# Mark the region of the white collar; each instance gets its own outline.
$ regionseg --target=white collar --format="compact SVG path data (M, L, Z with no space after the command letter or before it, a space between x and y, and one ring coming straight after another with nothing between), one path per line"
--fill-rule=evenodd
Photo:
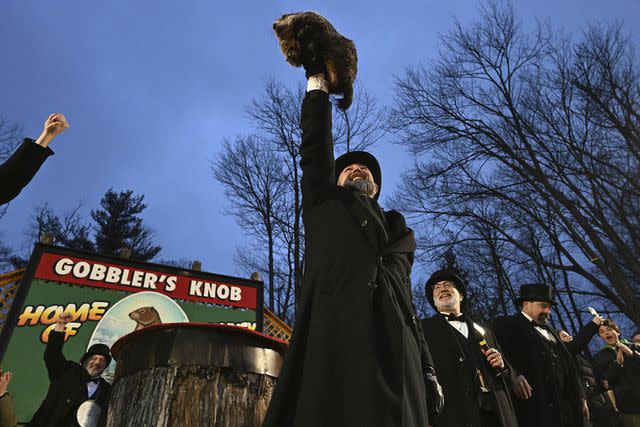
M531 322L533 322L533 319L527 314L523 311L521 311L521 314L527 319Z

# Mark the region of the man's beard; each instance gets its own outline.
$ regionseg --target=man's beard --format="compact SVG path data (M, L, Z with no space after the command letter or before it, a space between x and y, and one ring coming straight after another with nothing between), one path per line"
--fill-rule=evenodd
M90 367L88 363L85 362L84 367L89 376L94 379L100 377L106 368L104 369L100 368Z
M368 180L362 179L357 180L346 180L344 183L344 187L347 188L352 189L360 193L372 198L374 197L376 189L374 183Z
M549 315L545 313L539 313L536 320L537 323L542 325L546 325L549 319Z

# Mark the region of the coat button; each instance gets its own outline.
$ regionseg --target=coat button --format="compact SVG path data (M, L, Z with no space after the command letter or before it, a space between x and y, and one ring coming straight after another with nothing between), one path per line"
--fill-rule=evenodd
M416 324L417 326L417 317L414 315L412 315L411 320L415 326Z
M368 223L368 220L367 219L363 219L361 222L361 227L366 227Z
M464 358L462 357L460 357L459 360L459 362L464 362Z
M371 289L375 289L377 288L377 284L374 282L369 282L368 285Z

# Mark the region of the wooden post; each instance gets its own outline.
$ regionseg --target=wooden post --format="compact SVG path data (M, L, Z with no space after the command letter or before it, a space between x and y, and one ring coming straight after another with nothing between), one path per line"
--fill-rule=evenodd
M180 323L152 326L132 333L118 340L112 347L112 352L118 363L111 396L107 423L108 427L135 426L194 426L261 427L280 370L286 344L260 333L236 327L220 325Z
M119 255L121 258L128 259L131 257L132 252L131 248L125 247L124 247L119 250Z

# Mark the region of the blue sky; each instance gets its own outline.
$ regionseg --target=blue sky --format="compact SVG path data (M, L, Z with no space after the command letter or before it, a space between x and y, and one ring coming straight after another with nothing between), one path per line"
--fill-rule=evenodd
M201 259L204 270L223 274L238 275L232 258L236 247L245 238L232 217L224 216L224 193L211 176L210 163L225 138L252 131L243 108L263 91L264 80L272 76L292 87L303 81L303 72L286 64L270 26L283 13L312 9L328 17L338 30L356 42L359 59L358 82L383 105L391 103L394 77L402 74L404 66L426 63L437 54L438 35L451 30L454 16L463 22L474 18L476 1L418 1L412 0L359 2L333 1L277 1L150 0L95 2L68 0L53 3L40 0L3 0L0 5L2 65L0 69L0 115L9 121L23 124L25 136L37 137L49 112L64 112L72 126L51 144L56 154L48 160L32 182L11 205L0 223L0 239L10 246L21 247L33 208L46 202L59 213L83 202L86 217L109 187L144 194L149 206L144 214L145 222L155 230L155 240L164 247L159 258ZM640 3L636 0L558 0L516 1L512 5L527 27L540 18L573 34L589 23L622 19L628 32L640 16ZM389 137L372 150L381 160L387 195L395 189L401 171L410 159ZM638 47L638 31L631 36Z

